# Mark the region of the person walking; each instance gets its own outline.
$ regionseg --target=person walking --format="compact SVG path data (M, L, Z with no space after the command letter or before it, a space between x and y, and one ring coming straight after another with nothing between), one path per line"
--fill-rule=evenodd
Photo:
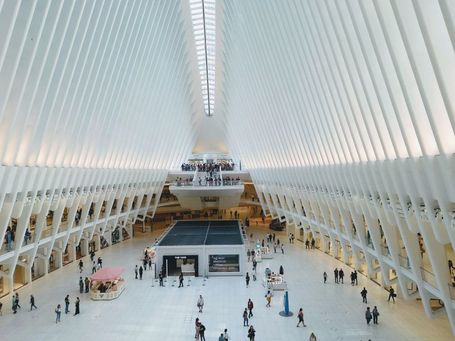
M61 319L61 306L62 305L58 304L55 310L56 316L56 323L61 322L60 317Z
M67 294L64 300L65 304L65 314L69 313L70 312L69 309L70 302L69 299L69 295Z
M251 253L249 248L247 251L247 258L248 260L246 261L250 262Z
M102 268L102 258L100 257L98 257L97 261L99 269L100 268Z
M80 301L79 297L77 297L75 303L75 311L74 316L80 314Z
M83 262L81 258L78 265L80 272L81 274L83 270Z
M248 311L246 307L243 312L243 326L247 326L249 325L248 321L249 323L248 316Z
M142 264L139 268L139 279L142 280L143 273L143 269Z
M344 284L343 280L344 276L344 272L341 268L339 271L339 279L340 279L342 284Z
M300 308L298 314L298 321L297 326L298 328L301 322L304 328L305 327L307 326L304 323L304 315L303 310L304 309Z
M327 273L324 271L323 275L324 283L325 284L327 280Z
M35 304L35 299L33 295L31 293L30 298L30 310L31 312L33 308L37 309L37 308Z
M281 251L283 255L284 253L284 246L285 245L281 244Z
M80 293L83 293L84 289L84 282L82 278L83 277L80 277L79 284L79 289Z
M373 324L378 324L378 316L380 315L376 306L375 305L372 311L373 320Z
M254 325L251 325L248 330L248 334L247 335L250 341L254 341L255 339L255 334L256 332L253 326Z
M135 268L134 272L135 270L135 279L138 279L138 265L136 265Z
M19 303L19 295L16 291L15 298L15 302L16 308L21 308L20 304Z
M358 285L357 276L357 272L358 271L354 270L354 277L355 285L357 286Z
M350 275L351 285L354 285L354 272L351 272Z
M391 287L390 286L388 299L389 303L391 298L395 304L395 299L396 293L395 295L393 287Z
M96 263L95 261L92 261L92 274L96 273L97 270Z
M181 274L179 276L179 288L184 286L183 281L184 281L183 272L181 272Z
M202 295L200 295L198 300L197 303L197 307L199 308L199 312L202 313L203 311L204 301Z
M252 313L254 305L253 304L252 300L250 298L247 303L247 307L249 311L248 318L249 318L253 317L253 313Z
M336 267L334 271L335 283L338 283L338 277L339 273L337 268Z
M266 300L267 302L266 307L271 307L272 293L271 295L270 289L266 295Z
M365 316L368 326L372 318L372 315L370 311L370 307L367 307L367 309L365 313Z
M199 332L200 340L202 341L206 341L205 336L205 332L206 328L201 322L199 328Z
M364 301L362 302L367 304L367 291L365 287L364 287L362 291L361 290L361 295L363 300Z
M228 330L226 329L224 329L224 341L229 341L230 339L230 335L229 337Z
M249 285L250 279L249 273L247 271L245 279L246 281L246 287L250 286Z

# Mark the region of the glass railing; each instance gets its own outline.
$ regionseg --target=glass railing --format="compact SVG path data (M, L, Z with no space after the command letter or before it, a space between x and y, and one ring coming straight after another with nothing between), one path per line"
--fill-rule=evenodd
M210 181L200 180L202 181L181 181L170 183L171 186L184 187L216 187L229 186L233 186L244 185L243 181L239 180L224 180L220 181L216 180Z
M409 263L409 258L407 256L399 255L399 260L400 266L401 266L407 269L411 269L410 262Z
M432 286L436 288L437 288L437 285L434 273L433 273L429 270L422 267L420 267L423 280Z
M449 288L450 298L453 300L455 300L455 282L451 282L453 283L448 283Z

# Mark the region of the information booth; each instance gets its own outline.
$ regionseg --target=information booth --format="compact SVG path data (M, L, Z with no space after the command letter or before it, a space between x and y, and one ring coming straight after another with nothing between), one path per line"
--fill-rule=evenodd
M111 268L103 268L97 271L90 279L90 298L94 300L112 300L118 298L125 289L125 282L122 276L124 269L120 267L113 267Z

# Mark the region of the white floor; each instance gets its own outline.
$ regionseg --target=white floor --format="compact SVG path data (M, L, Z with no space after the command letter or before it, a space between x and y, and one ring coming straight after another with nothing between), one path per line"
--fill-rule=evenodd
M446 316L429 321L418 302L398 300L396 304L388 303L386 291L359 274L359 287L353 287L349 284L337 285L333 283L333 267L341 267L341 263L317 250L306 251L300 242L290 245L286 243L285 255L277 254L275 258L258 264L258 274L262 274L266 266L277 272L279 265L283 265L288 283L291 311L296 313L300 307L304 308L306 328L296 328L297 317L284 318L277 314L283 309L281 292L274 296L271 309L265 307L264 291L260 278L246 289L244 277L209 278L205 284L199 277L185 288L152 286L151 274L146 272L143 281L134 280L134 265L138 264L144 245L155 238L148 234L106 249L99 253L103 258L105 266L122 266L126 268L127 289L118 300L107 302L94 302L78 292L79 271L75 262L39 280L19 291L22 309L15 316L11 312L10 300L3 300L3 315L0 319L0 340L81 340L168 340L173 341L194 340L194 319L199 316L207 329L205 338L216 341L224 328L228 328L232 340L247 340L247 327L243 327L242 313L249 297L255 302L254 317L250 322L257 329L256 341L307 340L311 331L315 332L319 340L439 340L454 340ZM63 315L61 323L56 325L54 310L58 303L62 304L67 292L73 303L76 296L81 296L81 316ZM362 303L360 292L364 284L367 288L370 307L377 305L380 312L379 325L367 326L364 317L366 305ZM205 297L205 308L202 314L197 313L196 302L200 293ZM33 291L38 309L28 312L28 296ZM325 285L321 281L324 269L329 275L329 283ZM343 266L348 278L351 269ZM84 261L89 264L87 256ZM72 302L71 311L75 308Z

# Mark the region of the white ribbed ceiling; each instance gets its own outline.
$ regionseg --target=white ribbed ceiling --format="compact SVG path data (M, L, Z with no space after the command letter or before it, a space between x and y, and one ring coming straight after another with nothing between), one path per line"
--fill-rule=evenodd
M190 154L194 139L193 126L201 106L196 99L201 93L194 93L196 68L188 2L181 1L110 0L70 0L66 1L34 0L22 1L0 1L0 161L5 165L73 167L142 168L174 168Z
M455 66L454 43L455 1L410 0L390 1L376 0L354 1L348 0L336 1L322 0L290 1L230 0L216 2L224 18L218 22L221 47L218 51L218 84L217 111L224 114L231 146L249 168L325 165L400 159L453 153L455 149Z

